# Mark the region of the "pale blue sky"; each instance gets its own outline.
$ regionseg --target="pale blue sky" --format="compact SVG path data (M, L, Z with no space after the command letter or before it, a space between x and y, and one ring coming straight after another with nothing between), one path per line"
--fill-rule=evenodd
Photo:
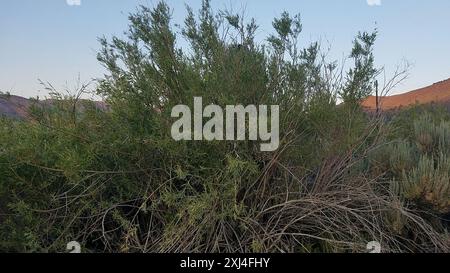
M350 51L352 39L359 30L371 30L376 26L380 33L376 48L376 61L379 66L386 66L389 73L403 58L413 63L410 78L401 86L397 88L395 92L405 91L424 86L450 77L450 0L381 0L381 5L369 6L366 0L244 0L212 0L213 7L222 8L245 9L248 16L256 19L260 26L258 37L261 39L272 32L271 20L285 9L292 14L301 12L304 28L302 39L303 43L319 40L332 46L331 57L339 59ZM69 6L65 0L2 0L0 4L0 90L27 97L46 94L38 83L38 79L51 82L58 88L74 85L79 73L83 81L101 76L104 70L95 58L98 47L97 37L102 36L120 35L127 27L127 13L134 11L138 4L155 5L158 1L142 0L81 0L81 6ZM168 4L174 9L174 22L182 24L185 13L184 2L198 10L201 0L188 0L184 1L168 0Z

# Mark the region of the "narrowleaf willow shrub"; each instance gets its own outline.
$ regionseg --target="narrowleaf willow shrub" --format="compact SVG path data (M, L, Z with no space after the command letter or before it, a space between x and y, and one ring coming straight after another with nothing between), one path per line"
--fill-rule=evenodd
M227 11L214 12L206 0L197 14L189 8L184 27L175 27L171 21L171 9L162 2L152 9L143 7L130 16L130 27L125 38L99 39L102 47L98 57L109 73L99 82L97 92L105 98L111 110L102 112L86 101L82 112L76 98L65 97L53 108L36 109L33 120L27 122L2 120L0 135L0 249L6 251L64 252L67 241L77 240L87 252L363 252L368 241L380 241L385 252L449 251L442 227L421 217L392 192L384 180L372 175L367 159L369 152L380 146L384 130L381 120L369 120L356 103L373 87L374 73L372 49L376 34L361 33L357 36L351 56L356 62L345 79L340 78L336 63L323 61L319 44L315 43L303 49L298 46L302 27L299 16L292 17L286 12L273 21L274 31L261 45L256 42L257 26L253 19L247 22L240 16ZM231 142L225 141L174 141L170 135L172 106L179 104L193 105L193 96L202 96L204 104L233 105L280 105L280 149L267 154L259 151L259 143L250 141ZM405 152L398 156L392 156L397 171L410 164L409 153ZM337 96L344 89L345 103L337 107Z

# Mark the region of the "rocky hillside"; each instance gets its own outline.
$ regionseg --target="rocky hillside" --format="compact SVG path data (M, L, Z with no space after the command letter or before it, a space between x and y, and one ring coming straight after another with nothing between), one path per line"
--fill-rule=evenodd
M450 104L450 79L442 81L427 87L422 88L409 92L398 95L383 97L380 98L380 106L382 110L392 110L416 104L428 104L432 103L443 104L445 105ZM370 110L376 110L376 98L373 96L369 96L362 104L364 107Z
M50 99L37 101L38 100L27 99L19 96L11 95L0 95L0 116L16 119L26 119L30 118L30 111L33 106L42 107L51 107L55 101ZM97 108L105 111L108 107L104 102L94 102ZM83 102L87 101L80 101L81 103L79 110L82 111L83 109Z

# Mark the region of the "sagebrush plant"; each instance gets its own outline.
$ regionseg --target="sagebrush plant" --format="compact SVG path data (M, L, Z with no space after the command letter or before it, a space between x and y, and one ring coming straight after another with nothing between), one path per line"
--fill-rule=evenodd
M77 240L87 252L363 252L368 241L380 241L384 252L449 251L443 227L422 217L391 190L385 179L373 173L368 155L383 145L385 128L381 119L370 119L359 108L358 101L370 92L376 73L372 52L376 34L362 33L357 36L351 56L356 62L346 77L340 77L336 63L323 61L319 44L315 43L302 49L298 42L302 29L300 16L291 16L286 12L273 21L275 32L263 42L256 43L257 22L227 11L214 12L206 0L197 14L190 7L183 27L176 27L171 21L171 10L163 1L154 8L142 7L130 17L130 27L125 38L100 39L102 49L97 57L109 72L99 83L96 93L104 97L110 109L102 112L88 102L81 103L75 98L65 98L54 107L37 109L30 122L2 120L0 135L0 212L2 216L0 230L0 249L7 251L24 251L55 252L64 251L66 242ZM191 105L193 96L203 97L204 104L231 105L280 105L280 148L274 152L259 152L259 143L250 141L175 142L170 135L172 107L179 104ZM396 171L408 164L409 153L405 152L398 157L408 163L396 164ZM338 94L344 97L345 103L337 106ZM181 40L190 47L180 47Z
M439 214L445 214L450 212L450 180L449 176L450 144L450 122L446 121L442 117L436 116L431 113L426 113L410 120L412 132L406 136L410 138L401 141L394 144L388 145L388 149L382 149L375 152L372 157L373 162L381 154L390 158L389 164L384 164L385 170L395 170L391 175L393 180L392 185L393 190L406 199L416 202L422 207L430 208L435 212ZM378 169L380 165L378 162L376 164L372 164L373 168Z
M450 162L448 158L442 154L438 158L425 156L421 157L416 168L413 169L410 173L406 173L403 175L403 179L399 186L401 194L403 194L407 199L418 200L422 199L422 201L430 204L436 210L443 213L450 213Z

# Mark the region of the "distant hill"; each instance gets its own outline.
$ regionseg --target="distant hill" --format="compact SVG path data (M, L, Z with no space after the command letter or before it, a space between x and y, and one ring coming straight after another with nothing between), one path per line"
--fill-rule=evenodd
M428 104L433 103L445 105L450 109L450 77L449 79L439 82L427 87L422 88L398 95L380 97L380 106L382 110L393 110L417 104ZM0 116L4 116L17 119L25 119L29 118L29 111L33 104L34 105L48 107L54 104L54 100L49 99L45 100L37 101L13 95L0 95ZM364 108L371 111L376 109L376 100L375 96L370 96L361 103ZM105 102L96 101L95 104L98 109L104 110L109 109ZM83 109L82 103L79 111Z
M450 79L442 81L427 87L422 88L409 92L403 94L383 97L380 97L380 106L382 110L392 110L409 106L416 104L427 104L434 103L447 105L450 104ZM362 102L362 106L369 110L376 110L376 100L375 96L371 96Z
M45 107L51 107L55 101L50 99L37 101L38 100L27 99L19 96L11 95L6 95L2 94L0 97L0 116L16 119L30 119L30 110L32 106ZM107 110L108 106L104 102L96 101L95 104L98 109L103 110ZM80 100L81 105L78 110L83 111L83 102L88 102L85 100Z
M28 111L31 106L32 102L29 100L22 97L10 95L0 95L0 116L5 116L11 118L26 118L28 115Z

